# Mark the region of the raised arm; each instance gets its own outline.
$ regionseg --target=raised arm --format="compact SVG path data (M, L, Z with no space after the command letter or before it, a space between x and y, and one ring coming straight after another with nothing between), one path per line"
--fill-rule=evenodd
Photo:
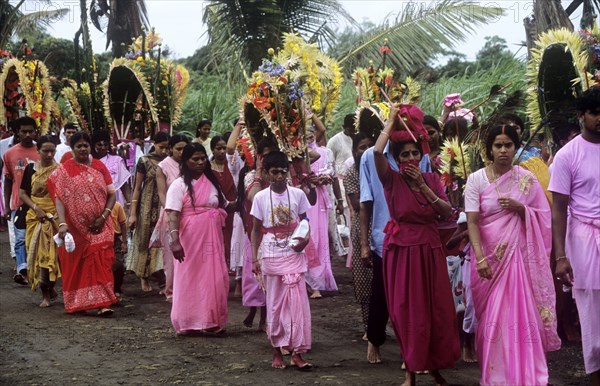
M319 119L317 115L313 113L312 116L312 121L315 128L315 142L320 144L321 142L325 137L326 132L326 128L322 121Z
M243 122L241 118L236 124L233 129L226 145L226 148L227 154L232 155L235 153L238 138L239 138L241 131Z
M390 134L395 122L399 110L399 106L395 103L390 110L389 117L384 128L380 134L375 144L374 149L374 159L377 172L380 180L382 181L386 178L389 171L389 165L384 153L385 148L388 142Z

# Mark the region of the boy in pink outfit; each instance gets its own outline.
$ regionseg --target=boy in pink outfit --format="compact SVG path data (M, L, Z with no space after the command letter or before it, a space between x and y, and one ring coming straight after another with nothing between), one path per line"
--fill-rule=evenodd
M259 192L255 195L250 213L253 217L253 228L251 237L253 264L253 272L257 275L262 275L266 294L267 320L267 332L273 348L272 368L282 369L286 367L283 361L281 348L292 352L291 365L303 370L309 369L313 366L300 356L311 348L311 319L310 308L306 292L305 275L307 268L307 259L305 254L296 250L302 250L308 241L308 237L302 240L299 246L293 249L291 236L299 221L306 218L306 211L311 207L304 191L287 185L289 161L284 153L277 151L268 154L264 160L264 168L267 172L271 186ZM259 260L259 247L262 253Z

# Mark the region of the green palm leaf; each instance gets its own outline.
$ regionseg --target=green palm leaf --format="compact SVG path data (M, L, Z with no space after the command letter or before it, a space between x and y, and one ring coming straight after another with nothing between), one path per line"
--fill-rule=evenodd
M220 58L235 58L240 59L254 68L258 66L266 55L266 50L270 47L274 48L280 45L283 32L297 32L307 40L319 42L319 44L332 44L335 35L330 25L343 17L354 25L355 22L337 0L297 0L293 1L279 0L210 0L205 10L203 21L207 24L208 30L209 43L213 56Z
M24 14L20 9L25 0L21 0L17 4L13 5L6 1L0 1L0 47L5 48L10 38L14 35L21 36L26 33L36 30L41 30L48 26L53 22L59 20L69 12L66 8L41 11ZM50 0L41 0L44 2L50 4Z
M360 44L337 60L342 64L350 61L358 55L374 59L382 57L378 50L387 38L392 51L388 56L389 66L406 73L411 73L417 68L426 64L429 60L443 49L451 48L457 41L464 40L478 26L491 21L504 14L503 8L479 6L475 1L449 0L433 1L430 6L426 6L419 2L411 2L395 17L389 16L382 24L368 32Z

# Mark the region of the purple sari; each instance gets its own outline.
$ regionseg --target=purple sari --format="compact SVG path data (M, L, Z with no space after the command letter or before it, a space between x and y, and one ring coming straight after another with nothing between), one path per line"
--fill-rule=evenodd
M481 365L481 385L519 384L526 385L548 385L548 369L544 352L560 349L560 341L557 334L554 287L550 268L551 228L550 207L542 189L533 174L515 165L511 172L506 173L495 182L480 190L479 227L483 252L492 270L491 280L480 279L476 264L472 264L471 277L473 299L478 323L476 333L478 355ZM517 213L503 209L498 203L498 199L507 195L525 205L525 219L521 218ZM476 259L472 252L471 259Z

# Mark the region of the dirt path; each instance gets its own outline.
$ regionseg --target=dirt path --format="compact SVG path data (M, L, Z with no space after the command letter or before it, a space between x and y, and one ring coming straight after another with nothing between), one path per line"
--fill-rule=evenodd
M38 308L42 296L12 281L14 263L8 252L7 233L0 233L0 385L29 384L74 384L78 385L151 384L254 385L308 384L379 385L399 384L403 381L402 362L396 341L391 337L382 349L384 363L372 366L366 362L366 343L361 340L360 311L354 300L350 273L339 260L334 262L334 272L340 288L340 294L311 301L313 328L313 350L305 357L316 366L311 372L302 373L293 369L277 370L270 369L270 347L265 335L240 324L246 313L239 300L230 296L228 334L224 337L176 337L169 318L170 306L158 293L144 294L139 288L139 282L131 275L126 276L124 288L125 300L115 308L115 316L105 319L89 316L66 315L61 297L48 309ZM581 345L570 345L557 352L549 354L551 381L554 385L581 385L589 383L582 366ZM477 385L479 377L478 364L467 364L459 361L455 369L442 372L452 385ZM419 375L417 385L432 385L429 375Z

